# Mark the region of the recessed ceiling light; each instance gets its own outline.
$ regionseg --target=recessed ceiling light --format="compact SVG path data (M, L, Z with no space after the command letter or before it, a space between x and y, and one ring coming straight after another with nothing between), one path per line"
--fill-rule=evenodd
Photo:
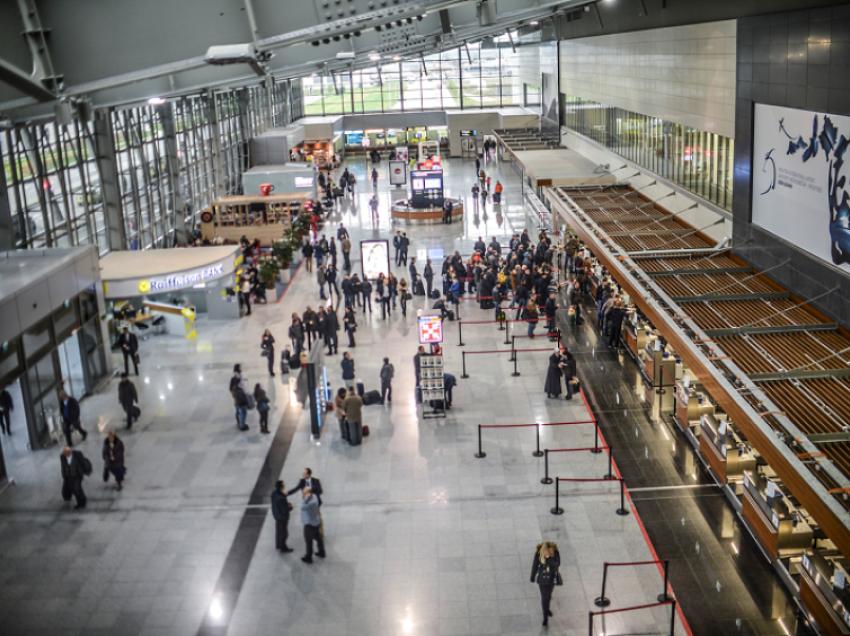
M369 55L369 59L373 61L377 61L382 59L382 55L375 53L373 53Z
M152 97L148 100L148 104L153 105L160 105L165 103L167 101L163 98L159 97Z
M400 61L401 59L401 57L397 55L395 56L393 56L393 60L396 61Z
M538 25L539 23L539 21L535 20L533 20L529 22L531 23L529 24L534 25Z

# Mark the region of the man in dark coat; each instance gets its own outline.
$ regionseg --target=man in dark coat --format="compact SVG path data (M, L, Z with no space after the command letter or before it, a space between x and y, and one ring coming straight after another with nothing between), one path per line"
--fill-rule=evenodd
M549 366L547 372L544 389L548 398L556 398L560 396L561 390L561 379L563 367L560 350L556 348L555 352L549 357Z
M416 257L411 257L410 263L408 267L410 279L410 289L412 293L416 294L416 284L418 277L418 272L416 266Z
M332 355L338 353L338 338L337 334L339 330L339 323L337 315L333 307L330 306L325 317L324 328L324 338L328 348L328 355Z
M394 261L396 266L400 266L401 262L402 236L399 230L394 238L393 236L393 246L395 250Z
M562 363L562 373L565 379L566 389L567 395L565 399L570 400L572 399L574 386L573 380L577 375L577 361L571 353L565 349L562 355L561 361Z
M427 299L431 297L432 288L432 284L434 275L431 258L426 260L426 265L423 271L423 277L426 282L426 293Z
M60 408L63 432L66 439L66 443L68 447L72 447L72 429L76 429L83 437L84 441L87 437L87 432L80 427L80 407L78 402L75 398L68 396L65 391L61 391L59 396L60 398Z
M554 292L550 294L545 306L545 313L547 320L547 331L551 334L554 330L554 322L556 313L559 306L556 300L556 295Z
M0 394L0 428L2 428L2 432L5 434L11 435L11 413L14 409L14 403L10 393L4 388Z
M309 487L316 496L319 504L321 507L321 495L324 493L320 481L316 478L312 478L312 471L309 467L305 467L302 473L302 477L295 488L287 491L287 495L291 495L296 492L301 491L306 487Z
M286 553L294 551L286 544L288 537L288 525L290 517L290 512L293 506L288 501L284 482L279 480L275 485L275 489L271 495L271 506L272 512L275 522L275 548L280 551Z
M400 260L399 264L406 266L408 261L408 254L409 250L410 240L406 235L406 232L403 232L400 241Z
M87 499L82 487L82 483L84 476L91 473L91 463L83 455L80 451L72 451L70 446L65 446L62 451L60 458L61 466L61 475L63 480L62 493L63 500L67 502L71 500L72 495L76 498L77 504L74 509L86 508Z
M610 335L608 345L610 347L618 347L621 334L621 327L627 312L623 305L622 301L618 301L610 313Z
M134 404L138 404L138 395L135 386L128 378L127 372L121 374L121 380L118 386L118 398L127 415L127 430L131 429L134 419Z
M452 391L454 387L457 383L454 375L448 373L444 373L444 385L445 405L446 410L452 407Z
M138 365L135 358L138 348L138 340L135 334L130 333L128 328L124 326L123 333L117 338L117 343L120 347L123 355L125 368L125 373L129 373L129 360L132 359L136 377L139 375Z
M102 453L102 457L104 461L104 481L107 481L109 473L112 473L117 483L117 490L123 490L122 483L125 475L124 456L124 446L122 441L117 436L114 430L110 430L108 435L103 444Z

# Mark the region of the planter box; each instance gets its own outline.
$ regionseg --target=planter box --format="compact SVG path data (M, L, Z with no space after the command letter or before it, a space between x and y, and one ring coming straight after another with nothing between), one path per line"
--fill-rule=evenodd
M292 272L291 268L281 269L279 273L279 282L283 284L288 284L291 279L291 272Z
M277 302L278 296L277 289L273 287L270 289L266 289L266 298L267 304L272 304Z

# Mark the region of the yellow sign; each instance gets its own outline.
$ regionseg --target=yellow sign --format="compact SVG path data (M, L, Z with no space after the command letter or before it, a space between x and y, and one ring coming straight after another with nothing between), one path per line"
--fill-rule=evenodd
M102 282L104 296L108 294L108 289L106 281Z
M139 291L142 293L146 293L150 292L151 287L150 282L149 280L140 280L139 285Z
M194 328L195 314L193 310L187 308L181 310L181 313L184 317L185 337L188 339L193 339L197 337L197 334Z
M234 264L234 266L237 267L244 261L244 256L245 255L241 254L235 259Z

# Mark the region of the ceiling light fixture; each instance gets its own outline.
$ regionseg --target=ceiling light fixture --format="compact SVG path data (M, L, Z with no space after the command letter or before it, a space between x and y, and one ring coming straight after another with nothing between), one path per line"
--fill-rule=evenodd
M163 98L159 97L152 97L148 100L148 104L153 105L160 105L165 103L167 101Z
M535 20L531 20L533 21L530 21L530 25L535 25L535 26L539 24L539 21Z
M377 61L382 59L382 55L375 53L373 53L369 55L369 59L373 61Z

